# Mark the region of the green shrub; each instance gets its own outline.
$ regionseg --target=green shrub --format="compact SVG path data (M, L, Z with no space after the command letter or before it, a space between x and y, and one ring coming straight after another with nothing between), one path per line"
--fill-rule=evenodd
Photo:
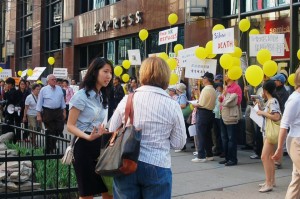
M70 181L70 187L77 187L76 177L75 174L73 166L70 167L62 164L61 163L60 159L49 159L45 160L37 160L33 161L34 166L35 170L35 182L40 183L41 185L41 189L45 187L44 181L46 180L46 189L50 189L55 188L57 187L57 177L58 175L58 188L67 188L69 185L69 179ZM36 149L27 149L16 144L8 143L6 143L8 149L13 149L20 152L20 156L26 156L30 157L27 159L29 159L33 152L33 156L44 156L44 150L40 148ZM46 178L45 175L44 177L45 173L44 168L46 168ZM45 166L46 163L46 167Z

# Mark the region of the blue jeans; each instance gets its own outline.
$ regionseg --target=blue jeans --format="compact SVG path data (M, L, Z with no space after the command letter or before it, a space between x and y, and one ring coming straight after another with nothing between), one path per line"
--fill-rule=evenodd
M234 124L226 125L221 118L221 134L222 138L223 148L225 154L225 158L227 161L231 161L237 163L237 125L239 124Z
M134 173L129 175L116 177L114 178L113 195L114 199L167 199L171 198L172 184L172 173L170 168L165 168L159 167L139 161L137 171Z

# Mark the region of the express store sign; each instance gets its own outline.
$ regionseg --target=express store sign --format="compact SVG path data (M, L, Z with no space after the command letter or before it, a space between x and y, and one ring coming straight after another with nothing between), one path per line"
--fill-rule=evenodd
M119 18L116 17L111 20L101 21L97 22L95 25L95 32L98 33L104 32L113 29L118 29L129 26L133 26L133 25L142 23L143 22L142 17L142 12L138 11L135 14L131 13L126 16L122 16Z
M276 57L275 56L272 58L283 59L289 59L290 57L290 25L289 18L284 18L284 19L268 21L265 22L265 34L284 34L285 36L285 43L284 48L285 46L285 51L284 56Z

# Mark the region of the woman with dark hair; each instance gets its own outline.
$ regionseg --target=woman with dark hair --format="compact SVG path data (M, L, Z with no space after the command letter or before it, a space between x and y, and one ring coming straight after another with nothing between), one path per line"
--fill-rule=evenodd
M25 87L27 87L26 80L22 79L19 82L18 87L20 88L17 91L18 94L16 95L20 96L20 99L17 106L21 108L20 113L18 113L17 125L19 126L22 121L22 120L24 113L25 105L25 101L28 95L30 95L30 91ZM23 136L23 138L25 138L29 135L28 134L26 131ZM27 128L27 122L25 122L26 126Z
M71 99L69 105L69 116L67 126L68 131L79 138L75 144L74 151L74 158L75 160L73 164L76 174L80 198L83 199L91 199L94 195L102 193L102 199L112 198L107 192L108 191L100 176L95 173L96 160L100 154L101 140L100 136L106 132L103 123L108 111L108 104L109 92L112 88L112 81L113 67L111 62L104 58L95 58L90 65L82 83L81 88Z
M272 191L273 187L274 185L275 187L275 168L274 161L270 158L274 155L275 149L275 144L270 143L266 138L266 134L269 129L266 129L266 126L267 120L271 120L275 122L279 121L281 118L281 114L279 101L276 94L274 93L275 91L276 86L274 82L275 81L269 80L263 84L263 96L265 100L267 100L266 106L265 106L264 110L260 110L256 113L264 117L264 121L261 130L263 134L264 140L264 141L261 158L263 165L265 173L265 178L266 176L265 182L258 185L261 187L258 191L262 193ZM260 108L260 104L258 101L259 106Z

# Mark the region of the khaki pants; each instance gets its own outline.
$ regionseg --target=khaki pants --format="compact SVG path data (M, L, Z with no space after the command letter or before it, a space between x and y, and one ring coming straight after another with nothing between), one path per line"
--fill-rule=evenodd
M300 137L288 137L286 142L287 144L287 149L290 156L292 160L293 164L292 180L291 181L287 191L285 199L299 199L300 197Z

